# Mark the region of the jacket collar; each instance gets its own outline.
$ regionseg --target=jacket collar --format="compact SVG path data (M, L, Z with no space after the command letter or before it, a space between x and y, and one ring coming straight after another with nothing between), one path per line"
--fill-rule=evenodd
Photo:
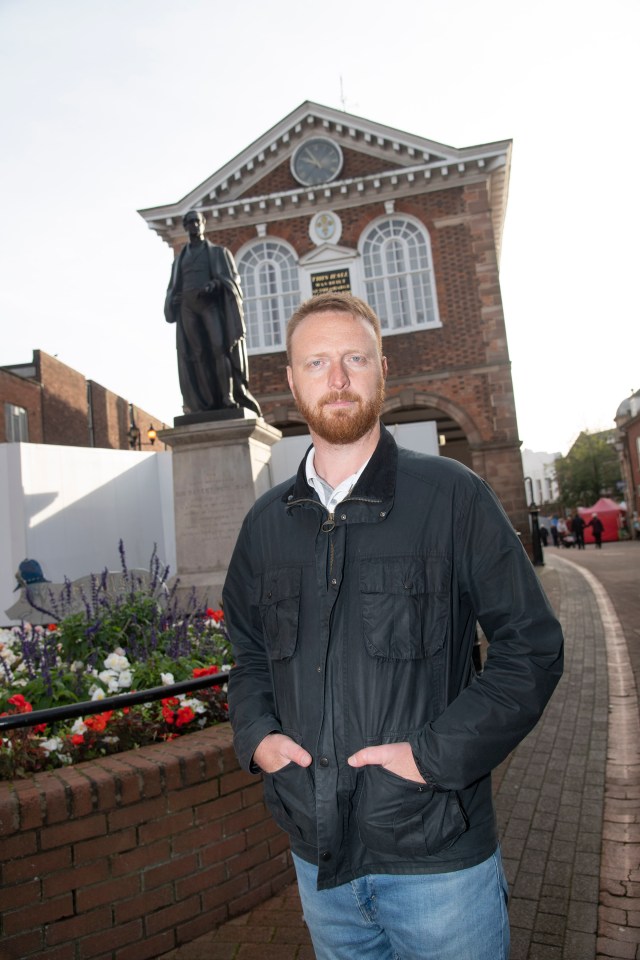
M384 505L385 513L391 508L394 499L397 471L398 449L394 439L383 423L380 423L381 435L377 446L368 463L349 496L350 501L367 502L378 505ZM317 500L317 496L307 483L305 466L308 448L298 469L294 483L285 492L282 499L289 507L297 501Z

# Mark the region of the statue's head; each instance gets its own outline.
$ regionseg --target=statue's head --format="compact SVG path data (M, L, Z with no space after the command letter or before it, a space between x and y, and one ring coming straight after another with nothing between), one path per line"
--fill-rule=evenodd
M205 219L202 213L197 210L191 210L186 213L183 219L183 226L186 232L191 236L198 236L202 238L204 235Z

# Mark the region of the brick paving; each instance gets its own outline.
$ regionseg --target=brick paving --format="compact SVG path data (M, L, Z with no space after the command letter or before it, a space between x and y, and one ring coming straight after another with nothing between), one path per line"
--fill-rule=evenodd
M640 541L604 545L602 551L545 550L545 566L539 569L540 579L563 625L566 638L566 668L561 683L539 725L494 774L494 790L502 847L511 895L512 960L640 960L640 728L636 685L640 668ZM163 960L313 960L314 955L302 917L295 883L271 900L201 938L164 955Z

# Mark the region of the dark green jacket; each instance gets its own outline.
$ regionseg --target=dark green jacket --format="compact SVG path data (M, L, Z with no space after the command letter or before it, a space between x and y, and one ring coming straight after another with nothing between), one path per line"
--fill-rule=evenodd
M455 461L399 449L384 426L378 447L348 498L329 516L308 484L303 460L295 481L278 486L259 499L246 518L229 568L223 602L236 658L229 685L229 702L237 755L248 771L257 745L269 732L282 731L304 746L315 759L308 769L291 764L277 774L264 776L266 801L277 822L289 833L293 851L319 866L319 887L330 887L367 873L427 873L461 869L483 861L497 845L489 774L535 725L562 672L563 636L518 537L490 488L475 474ZM427 786L405 780L379 767L350 768L346 758L363 746L408 740ZM491 644L484 672L476 677L471 658L478 620Z

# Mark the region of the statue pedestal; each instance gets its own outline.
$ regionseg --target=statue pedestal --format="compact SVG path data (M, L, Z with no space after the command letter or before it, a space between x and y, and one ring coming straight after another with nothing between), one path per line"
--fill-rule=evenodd
M281 432L253 414L238 412L233 418L217 417L213 411L208 419L193 423L180 423L172 429L162 431L157 434L173 450L173 470L177 571L180 593L189 592L195 587L199 601L209 607L219 608L226 573L243 519L258 497L272 487L270 468L271 446L281 438Z

